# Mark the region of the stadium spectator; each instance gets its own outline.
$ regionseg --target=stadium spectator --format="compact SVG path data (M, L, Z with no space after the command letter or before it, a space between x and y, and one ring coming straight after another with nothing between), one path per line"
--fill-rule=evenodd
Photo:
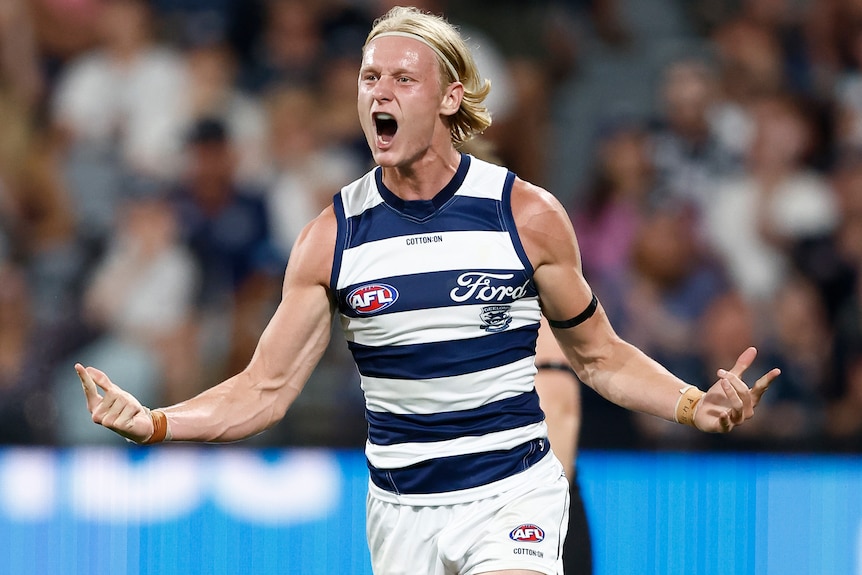
M104 254L88 280L83 299L83 317L88 327L95 335L95 339L74 353L113 365L135 392L156 401L183 396L189 391L189 383L196 381L196 355L188 351L193 348L188 337L198 279L197 263L187 248L180 243L176 217L168 198L165 184L132 177L127 181L115 231ZM60 441L71 444L112 442L115 438L108 434L94 433L89 418L60 409L56 436ZM54 384L57 405L67 405L74 402L77 391L66 385L66 378L59 374Z
M302 228L326 207L345 181L364 173L367 167L348 149L325 137L327 118L321 103L313 90L300 87L286 88L270 91L267 99L270 131L271 182L265 194L271 220L273 239L285 260ZM355 120L355 100L352 112Z
M182 143L182 110L183 94L187 87L186 70L178 53L155 39L153 33L153 14L146 0L112 0L100 4L99 31L101 44L76 58L66 67L53 98L52 110L54 122L63 133L73 151L81 147L99 150L118 148L120 161L131 171L150 176L169 177L176 174L179 167L177 160Z
M237 85L238 63L230 46L220 39L200 38L191 37L184 53L188 72L188 88L185 93L184 126L187 131L199 120L205 118L219 118L231 134L237 156L236 176L239 181L258 186L265 184L268 151L267 142L267 130L265 112L260 99L239 89Z
M703 212L705 204L715 192L716 184L721 177L735 172L740 166L742 154L748 145L747 132L732 120L733 112L721 98L716 74L707 62L694 59L683 59L672 63L663 71L660 89L661 112L657 121L650 131L650 147L654 166L657 192L667 196L668 200L688 203L698 216Z
M303 86L313 86L324 71L324 42L320 9L320 5L299 0L264 0L265 12L263 28L251 52L250 59L239 77L240 85L251 93L262 95L270 89L280 85Z
M201 355L200 361L207 379L214 373L239 369L237 362L244 363L260 332L260 316L271 304L273 292L278 293L277 275L282 272L285 260L275 252L270 236L270 217L261 191L239 182L237 175L237 157L234 143L225 123L216 118L201 118L187 134L187 164L182 180L173 192L173 200L177 209L181 239L189 246L201 270L200 288L195 298Z
M672 373L686 380L696 380L711 372L700 369L697 341L702 328L701 319L713 302L727 290L723 269L712 260L697 237L695 217L687 204L664 204L645 211L633 243L629 270L621 285L622 293L618 296L621 312L615 321L620 334L663 363ZM653 447L668 446L681 439L692 441L694 436L681 429L638 415L634 416L640 432L639 445ZM756 341L739 339L735 341Z
M578 233L579 243L583 252L583 267L585 276L600 296L611 318L618 319L621 312L621 285L630 268L632 247L645 214L655 195L654 180L654 166L650 158L646 130L635 121L618 120L603 129L595 145L593 173L588 190L583 194L584 200L570 209L574 226Z
M707 206L705 217L708 240L727 269L734 284L753 302L766 302L772 297L789 274L792 264L790 254L793 246L806 239L830 234L836 227L838 220L837 206L831 189L824 178L805 163L811 140L809 120L792 100L784 96L772 96L761 99L751 108L756 127L744 173L726 178L720 183Z

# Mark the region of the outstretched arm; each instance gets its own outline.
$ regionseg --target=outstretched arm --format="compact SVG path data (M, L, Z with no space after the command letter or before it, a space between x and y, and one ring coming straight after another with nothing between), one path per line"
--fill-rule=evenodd
M159 410L166 415L169 435L173 440L226 442L247 438L270 427L280 420L299 393L325 350L329 340L333 310L328 287L335 236L335 218L330 208L305 228L296 243L286 270L281 302L262 335L249 364L243 371L187 401ZM98 369L77 364L76 369L83 386L88 408L94 421L136 442L143 443L152 439L159 418L154 418L150 411Z
M704 431L725 432L751 418L762 395L780 372L775 368L763 376L750 388L742 379L743 372L750 366L756 354L754 347L743 350L735 365L717 373L717 381L711 385L704 396L695 389L683 394L690 385L679 379L636 347L621 339L614 331L600 303L592 316L575 326L553 329L556 339L581 380L607 399L626 408L647 413L673 421L678 419L678 409L690 405L689 400L698 400L693 409L679 413L684 417L693 417L691 424ZM552 320L563 321L578 316L589 306L593 294L582 274L577 240L566 211L550 193L517 179L512 196L513 208L520 237L534 268L534 278L539 290L545 316Z

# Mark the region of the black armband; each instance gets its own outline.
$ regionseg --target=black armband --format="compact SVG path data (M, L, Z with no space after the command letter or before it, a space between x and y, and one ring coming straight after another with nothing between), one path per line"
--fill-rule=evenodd
M560 321L548 319L549 326L560 329L565 329L577 326L593 316L597 308L598 304L597 297L593 293L591 301L585 310L571 319Z
M542 362L536 363L536 369L539 371L547 370L554 371L559 371L567 373L573 376L577 376L576 375L573 369L568 363L561 361L546 361Z

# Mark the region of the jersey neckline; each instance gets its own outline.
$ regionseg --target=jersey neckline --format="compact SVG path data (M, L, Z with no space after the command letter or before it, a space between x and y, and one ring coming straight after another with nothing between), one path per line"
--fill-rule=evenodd
M417 219L425 219L433 215L449 201L461 187L469 169L471 159L469 155L462 153L458 169L447 185L430 200L403 200L386 187L382 178L382 168L378 166L375 172L375 179L378 190L386 204L406 216Z

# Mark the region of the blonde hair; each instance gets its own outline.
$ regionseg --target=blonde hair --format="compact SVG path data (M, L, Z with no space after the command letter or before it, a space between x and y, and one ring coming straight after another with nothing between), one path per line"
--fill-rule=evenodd
M441 79L444 84L459 81L464 85L464 94L459 110L449 118L450 137L454 145L459 146L491 126L491 115L483 102L489 93L491 86L490 80L481 78L475 61L469 48L456 28L443 18L411 7L399 7L393 8L383 16L375 21L363 47L363 52L370 42L379 36L386 35L407 35L425 43L438 55Z

